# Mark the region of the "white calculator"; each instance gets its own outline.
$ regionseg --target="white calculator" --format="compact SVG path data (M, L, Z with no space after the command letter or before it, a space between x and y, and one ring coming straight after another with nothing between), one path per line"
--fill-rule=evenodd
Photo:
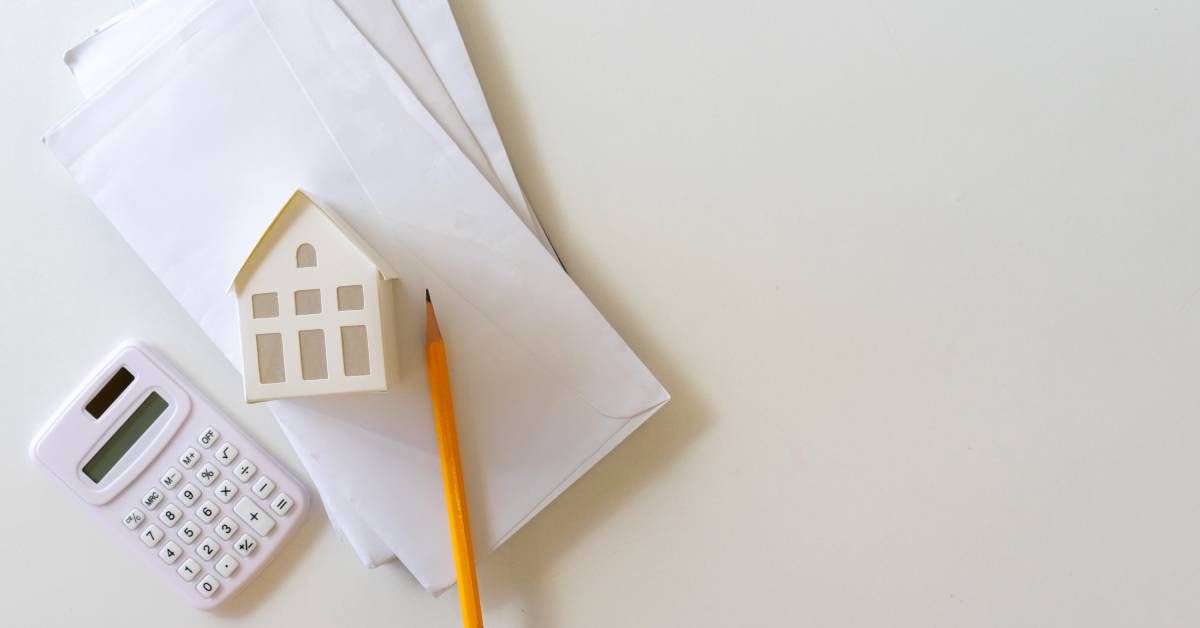
M91 377L34 441L31 453L110 530L119 542L198 608L213 608L240 590L269 562L298 527L309 503L305 487L205 399L167 364L137 343L123 347Z

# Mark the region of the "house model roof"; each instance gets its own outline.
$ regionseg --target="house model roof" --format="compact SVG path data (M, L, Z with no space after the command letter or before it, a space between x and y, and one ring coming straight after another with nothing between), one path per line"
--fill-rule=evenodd
M307 205L316 209L352 243L378 270L385 279L396 279L399 275L389 263L337 214L317 203L301 190L297 190L283 206L263 232L249 252L233 278L229 287L229 291L235 291L240 281L253 265L252 261L268 236L281 222L284 217L292 212L298 211Z

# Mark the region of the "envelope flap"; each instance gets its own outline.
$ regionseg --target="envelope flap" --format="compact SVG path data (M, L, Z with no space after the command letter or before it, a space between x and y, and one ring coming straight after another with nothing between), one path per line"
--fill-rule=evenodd
M309 2L303 11L291 3L254 0L260 16L347 161L372 199L374 207L334 207L338 213L392 264L403 278L405 267L418 262L447 283L494 324L537 358L538 362L604 416L626 419L667 400L666 391L497 193L460 152L385 61L374 52L332 2ZM404 155L401 164L437 164L425 170L399 168L374 156L381 153ZM335 12L312 20L310 13ZM364 68L363 58L376 62Z

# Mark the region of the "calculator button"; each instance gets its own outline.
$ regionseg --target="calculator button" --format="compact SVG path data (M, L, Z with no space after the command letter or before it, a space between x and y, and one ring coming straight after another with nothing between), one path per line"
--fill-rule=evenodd
M247 498L243 497L234 508L234 512L253 529L262 536L266 536L274 526L275 522L271 517L256 504Z
M189 469L193 467L200 457L199 453L193 448L189 447L179 458L179 462L185 469Z
M199 525L191 521L186 521L176 534L184 543L189 545L196 541L202 530Z
M151 489L142 499L142 503L147 509L152 510L157 507L159 503L163 500L163 494L157 489Z
M145 515L139 510L133 508L126 516L123 520L124 525L129 529L132 530L136 529L145 519Z
M238 491L237 486L228 480L224 480L214 492L217 499L223 503L227 503L232 500Z
M193 485L189 483L182 488L178 493L178 497L185 507L189 507L196 502L200 495L200 490Z
M164 488L171 490L177 486L182 478L182 474L176 469L172 467L164 474L160 480L160 482Z
M153 547L159 544L162 540L165 534L161 529L154 525L150 525L144 530L140 536L141 539L144 544L149 547Z
M257 469L255 465L246 459L242 459L235 469L235 475L240 482L244 483L250 480L253 476Z
M239 526L234 520L228 517L225 517L215 526L214 531L222 540L229 540L237 530Z
M238 453L238 449L226 441L218 449L216 455L217 460L224 466L228 466L234 462Z
M208 537L207 537L197 546L196 551L198 556L207 561L211 561L218 551L219 550L219 546L216 541Z
M219 587L219 581L210 574L204 576L197 585L196 589L203 598L208 598L215 594Z
M195 510L196 514L199 519L206 523L211 522L217 515L220 511L219 507L207 500Z
M192 581L199 574L201 567L198 562L191 558L186 558L177 570L177 573L186 581Z
M218 574L226 578L231 577L240 564L230 554L224 554L217 562L214 567Z
M210 486L216 479L219 475L219 471L210 464L206 464L197 472L197 479L205 486Z
M174 527L182 519L183 513L180 509L173 504L168 504L159 515L159 519L168 527Z
M163 546L158 555L165 564L171 565L178 561L182 553L182 548L173 542L169 541Z
M201 433L197 439L200 445L207 449L212 447L216 442L220 435L218 431L211 427L209 427Z
M264 499L268 497L275 488L275 483L265 476L260 476L253 486L252 489L253 493L260 498Z
M285 515L289 512L294 503L290 496L285 493L281 493L271 502L271 509L280 516Z
M243 556L249 556L253 550L257 547L258 543L250 535L243 535L234 546L235 550Z

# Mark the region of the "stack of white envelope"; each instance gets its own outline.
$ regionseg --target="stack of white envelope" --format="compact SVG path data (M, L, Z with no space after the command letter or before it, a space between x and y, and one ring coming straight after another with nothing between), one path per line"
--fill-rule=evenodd
M368 567L398 557L429 591L442 591L455 581L437 451L423 362L423 293L432 291L448 345L476 543L482 551L498 546L668 401L666 391L563 271L518 185L446 0L152 0L106 24L66 55L87 102L48 132L45 141L82 188L237 369L241 365L231 278L286 198L298 187L334 209L396 268L401 376L388 393L314 398L268 404L315 484L332 522Z

